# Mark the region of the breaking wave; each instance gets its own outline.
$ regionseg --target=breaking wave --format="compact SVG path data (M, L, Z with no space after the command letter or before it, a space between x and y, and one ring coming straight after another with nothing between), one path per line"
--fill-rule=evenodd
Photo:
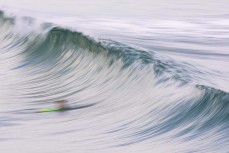
M39 137L38 142L45 140L48 135L52 141L58 138L62 149L69 147L80 151L99 152L106 150L118 151L149 152L159 151L164 152L223 152L229 149L229 94L217 88L206 86L195 80L198 77L205 77L205 72L188 63L182 63L163 56L154 51L141 50L116 41L105 39L96 40L82 33L50 23L37 24L35 19L28 17L19 18L13 17L6 17L2 11L0 17L0 46L1 50L0 73L1 78L0 97L5 100L0 103L3 117L0 121L1 128L17 129L14 133L0 137L0 141L17 141L21 139L30 140ZM78 110L70 111L66 114L68 118L59 115L55 116L44 114L42 118L37 114L30 113L26 114L20 112L48 107L55 101L60 99L67 99L71 106L82 104L96 104L90 107ZM35 131L28 136L20 134L24 128ZM42 127L37 126L30 129L29 124L36 125L41 123ZM58 123L58 129L48 129Z

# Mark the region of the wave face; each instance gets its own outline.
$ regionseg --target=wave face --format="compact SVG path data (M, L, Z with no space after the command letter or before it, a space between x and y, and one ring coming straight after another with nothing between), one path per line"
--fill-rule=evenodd
M229 53L199 52L190 49L175 49L169 46L150 44L147 38L142 42L122 36L122 34L112 35L113 39L108 39L105 31L104 39L96 40L80 32L50 23L39 23L36 19L29 17L8 17L1 11L0 16L0 96L1 100L0 139L1 149L11 153L16 151L21 152L47 152L94 152L134 152L138 153L167 152L180 152L184 153L199 152L217 152L226 153L229 149L229 97L228 90L222 85L217 84L218 79L227 82L226 78L228 70L224 67L224 72L210 70L204 65L198 67L198 63L193 62L198 55L211 61L213 57L228 60ZM69 101L68 106L95 104L90 107L77 110L73 110L63 113L51 113L37 114L32 111L53 106L53 101L64 99ZM190 60L183 61L176 57L170 56L171 53L185 59L189 55ZM195 39L190 36L181 41L187 43ZM175 36L173 44L181 42ZM196 40L200 46L207 43ZM229 38L222 38L222 42ZM153 36L158 39L163 37ZM11 144L15 148L10 148Z

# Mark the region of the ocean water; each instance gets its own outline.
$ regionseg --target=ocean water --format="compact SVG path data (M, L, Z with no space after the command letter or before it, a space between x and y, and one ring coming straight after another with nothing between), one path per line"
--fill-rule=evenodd
M140 1L126 0L65 0L34 1L24 0L19 1L7 0L0 0L0 7L0 152L7 153L139 153L229 153L229 147L229 8L229 2L225 0L205 0L199 1L183 0L176 0L172 2L168 0L144 0ZM66 99L70 108L87 105L92 106L63 112L34 113L38 110L55 107L54 101Z

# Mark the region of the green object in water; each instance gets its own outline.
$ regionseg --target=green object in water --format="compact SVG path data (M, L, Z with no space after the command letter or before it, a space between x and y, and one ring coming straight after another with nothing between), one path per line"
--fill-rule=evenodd
M45 109L37 111L41 113L48 112L52 112L64 110L61 108L51 108L49 109Z

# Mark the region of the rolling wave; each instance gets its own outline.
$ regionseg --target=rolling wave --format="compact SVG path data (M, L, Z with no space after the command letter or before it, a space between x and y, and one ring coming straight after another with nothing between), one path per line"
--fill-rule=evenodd
M140 152L139 147L144 148L143 152L161 151L179 152L215 152L223 152L229 149L228 139L229 119L229 94L219 89L200 84L196 84L195 77L205 76L203 71L199 70L194 66L186 63L180 63L171 59L161 56L156 52L137 49L115 41L105 39L97 41L82 33L48 23L35 24L35 19L27 17L20 19L13 17L6 17L2 11L0 17L0 43L1 53L0 58L1 78L0 97L6 101L2 103L2 111L9 115L12 110L25 111L32 108L37 109L50 106L54 100L67 99L70 105L87 104L97 104L81 110L70 112L69 119L62 118L58 125L64 129L49 130L45 128L41 130L43 135L56 135L49 139L61 138L61 144L70 143L81 152L91 150L101 152L107 149L116 151L120 148L129 151L133 146L135 152ZM17 119L9 121L0 121L0 126L13 125L19 128L16 138L31 139L20 134L21 130L29 125L25 120L36 120L40 123L45 123L50 121L41 119L36 115L18 114ZM15 139L15 135L11 134L1 140ZM37 126L34 135L39 135ZM13 124L19 122L19 126Z

